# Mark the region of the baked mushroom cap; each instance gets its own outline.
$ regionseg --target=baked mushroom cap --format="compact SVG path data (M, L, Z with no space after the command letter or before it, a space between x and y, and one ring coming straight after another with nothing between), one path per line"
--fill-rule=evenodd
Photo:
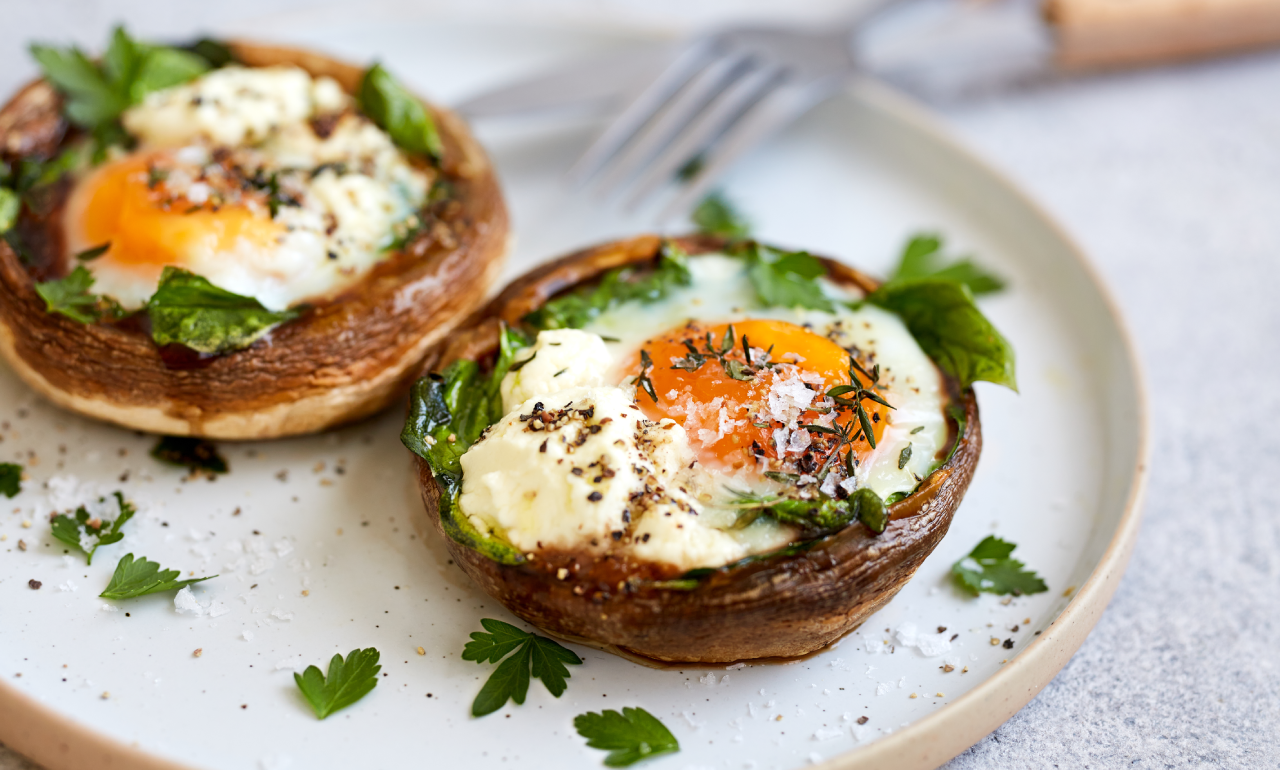
M480 303L500 270L508 240L508 215L491 163L462 120L446 109L429 105L443 144L439 171L457 192L449 201L430 209L430 226L398 253L375 267L353 288L312 306L299 318L280 326L266 339L240 351L207 358L160 349L137 324L82 324L50 311L34 289L35 282L66 274L66 254L59 254L50 274L35 276L8 244L0 239L0 353L31 387L65 408L134 429L158 433L228 439L261 439L309 433L374 414L401 396L418 371L422 358ZM71 131L61 114L61 99L51 85L41 79L28 85L0 109L0 160L54 155ZM238 61L250 67L293 64L316 76L331 76L349 93L355 93L364 69L309 51L236 42L228 44ZM62 250L58 229L67 189L42 218L23 216L22 231L56 253Z
M897 593L946 533L954 513L972 478L982 446L977 404L972 389L962 391L949 375L946 380L965 416L953 454L910 495L889 507L889 524L878 536L857 522L831 535L702 573L696 580L667 580L650 565L582 554L545 558L540 554L514 565L502 564L448 537L440 519L440 492L427 461L417 457L417 470L427 519L466 573L516 615L552 634L608 649L664 661L719 663L770 657L795 657L816 651L853 630ZM513 325L558 293L591 280L616 267L655 263L665 239L644 236L585 249L543 266L519 278L427 358L427 370L438 370L460 357L481 361L495 357L501 323ZM823 258L830 280L871 292L879 282L846 265ZM713 237L672 238L690 255L720 251L727 244Z

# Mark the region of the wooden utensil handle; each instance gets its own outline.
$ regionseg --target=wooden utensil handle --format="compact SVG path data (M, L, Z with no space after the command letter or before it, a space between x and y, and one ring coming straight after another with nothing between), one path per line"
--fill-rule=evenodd
M1061 66L1078 69L1133 65L1205 56L1230 51L1280 44L1280 0L1045 0L1044 15L1056 32L1058 40L1057 60Z

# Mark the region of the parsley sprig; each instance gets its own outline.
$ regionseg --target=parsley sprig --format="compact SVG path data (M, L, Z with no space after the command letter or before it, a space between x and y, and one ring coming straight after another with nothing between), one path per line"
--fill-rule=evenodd
M31 46L31 52L43 71L45 78L65 96L64 114L75 124L97 133L112 131L121 114L130 106L139 102L149 93L186 82L207 71L210 65L206 59L192 52L144 43L133 39L120 26L114 30L110 44L100 62L94 63L77 47L61 48L36 44Z
M951 569L954 581L958 587L974 596L982 592L1003 595L1026 595L1046 592L1048 588L1044 581L1033 571L1024 569L1026 565L1010 556L1017 546L991 534L985 538L964 558L956 562Z
M148 594L173 590L217 577L217 575L183 580L175 580L181 573L177 570L161 570L158 563L148 561L145 557L134 558L134 554L130 553L121 558L106 589L99 596L108 599L123 599L139 597Z
M743 256L748 264L748 277L760 301L767 307L801 307L830 312L834 311L834 304L817 280L828 272L822 262L805 251L783 251L752 241L736 246L733 251Z
M584 713L574 718L574 725L579 735L587 739L587 746L611 752L604 758L604 765L611 767L625 767L641 760L679 751L678 741L661 721L642 708L624 707L621 713L614 710Z
M21 487L22 474L24 470L22 465L12 463L0 463L0 494L2 494L7 498L12 498L19 494Z
M531 676L540 679L552 695L558 698L566 689L566 679L571 677L566 665L578 665L583 662L576 654L549 638L523 631L509 623L487 618L480 621L488 633L474 631L461 656L465 660L495 663L507 657L490 676L473 703L472 716L480 717L498 710L510 699L519 705L525 702Z
M354 649L345 657L336 653L329 663L327 677L314 665L308 666L302 674L294 673L295 683L319 719L323 720L332 713L356 703L376 687L378 674L381 669L379 664L380 654L376 648Z
M59 313L80 323L93 324L103 321L120 320L129 314L112 298L94 294L90 292L95 280L92 274L82 265L78 265L64 278L36 283L34 289L45 302L47 312Z
M706 196L692 213L691 218L699 233L730 239L741 239L750 236L751 225L732 202L728 200L722 192L716 191Z
M91 564L94 555L100 546L113 544L123 539L122 526L136 514L136 508L126 501L122 493L118 491L113 493L119 512L114 520L107 522L92 517L84 506L78 507L72 515L58 514L51 518L51 528L53 536L61 542L85 555L87 564ZM86 551L83 545L85 536L95 537L94 544ZM100 502L106 501L103 497Z

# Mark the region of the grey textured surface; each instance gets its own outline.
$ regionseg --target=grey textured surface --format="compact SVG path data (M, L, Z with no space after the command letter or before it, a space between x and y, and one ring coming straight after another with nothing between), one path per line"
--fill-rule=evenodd
M1052 767L1122 768L1280 767L1280 666L1274 641L1280 637L1280 491L1271 475L1280 469L1280 301L1280 52L1171 68L1070 80L1050 79L934 103L944 120L981 154L1030 191L1078 238L1114 292L1135 335L1149 381L1152 419L1152 472L1142 536L1117 596L1082 649L1056 679L1013 719L948 765L952 769ZM295 0L227 0L214 8L182 3L7 2L0 31L0 91L7 93L32 70L21 47L32 37L74 38L95 45L115 19L128 19L141 34L185 33L210 21L305 5ZM560 0L558 10L661 22L664 14L703 15L674 3L640 3ZM35 767L0 746L0 770L31 770Z

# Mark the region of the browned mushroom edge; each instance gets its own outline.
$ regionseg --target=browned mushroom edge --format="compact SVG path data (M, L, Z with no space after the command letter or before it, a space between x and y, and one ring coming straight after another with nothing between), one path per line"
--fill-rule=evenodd
M57 223L70 186L66 181L52 190L39 215L26 207L17 227L36 258L27 266L7 243L0 241L0 353L30 386L64 408L132 428L159 433L233 439L268 438L312 432L373 414L403 395L426 353L479 305L500 270L508 239L508 214L491 163L460 117L430 104L444 147L438 172L455 187L456 196L426 211L431 226L403 250L379 265L351 289L312 306L302 317L279 327L267 338L243 350L204 359L159 349L137 321L85 325L47 310L34 288L34 282L63 276L70 270ZM26 86L0 110L0 160L53 156L76 133L61 116L61 98L46 81L38 80ZM239 61L251 67L294 64L315 76L330 75L353 94L364 70L313 52L238 42L229 44Z
M914 493L889 507L890 523L879 536L857 522L831 535L711 571L691 588L675 589L656 581L671 577L652 564L570 555L539 554L519 565L503 565L448 537L440 523L437 486L428 464L419 457L416 465L427 519L462 569L491 595L524 620L557 636L655 660L707 663L805 655L830 644L854 629L895 595L944 536L973 475L982 446L977 402L971 389L961 393L954 378L947 377L953 400L964 408L965 426L949 459L925 479ZM439 369L458 358L489 361L495 356L500 321L513 325L555 295L620 266L655 262L664 238L643 236L586 249L538 268L513 283L427 358L426 372ZM832 280L870 292L878 281L839 262L823 259ZM672 239L691 255L719 250L726 244L718 239L698 236ZM569 570L565 580L556 575L561 568Z

